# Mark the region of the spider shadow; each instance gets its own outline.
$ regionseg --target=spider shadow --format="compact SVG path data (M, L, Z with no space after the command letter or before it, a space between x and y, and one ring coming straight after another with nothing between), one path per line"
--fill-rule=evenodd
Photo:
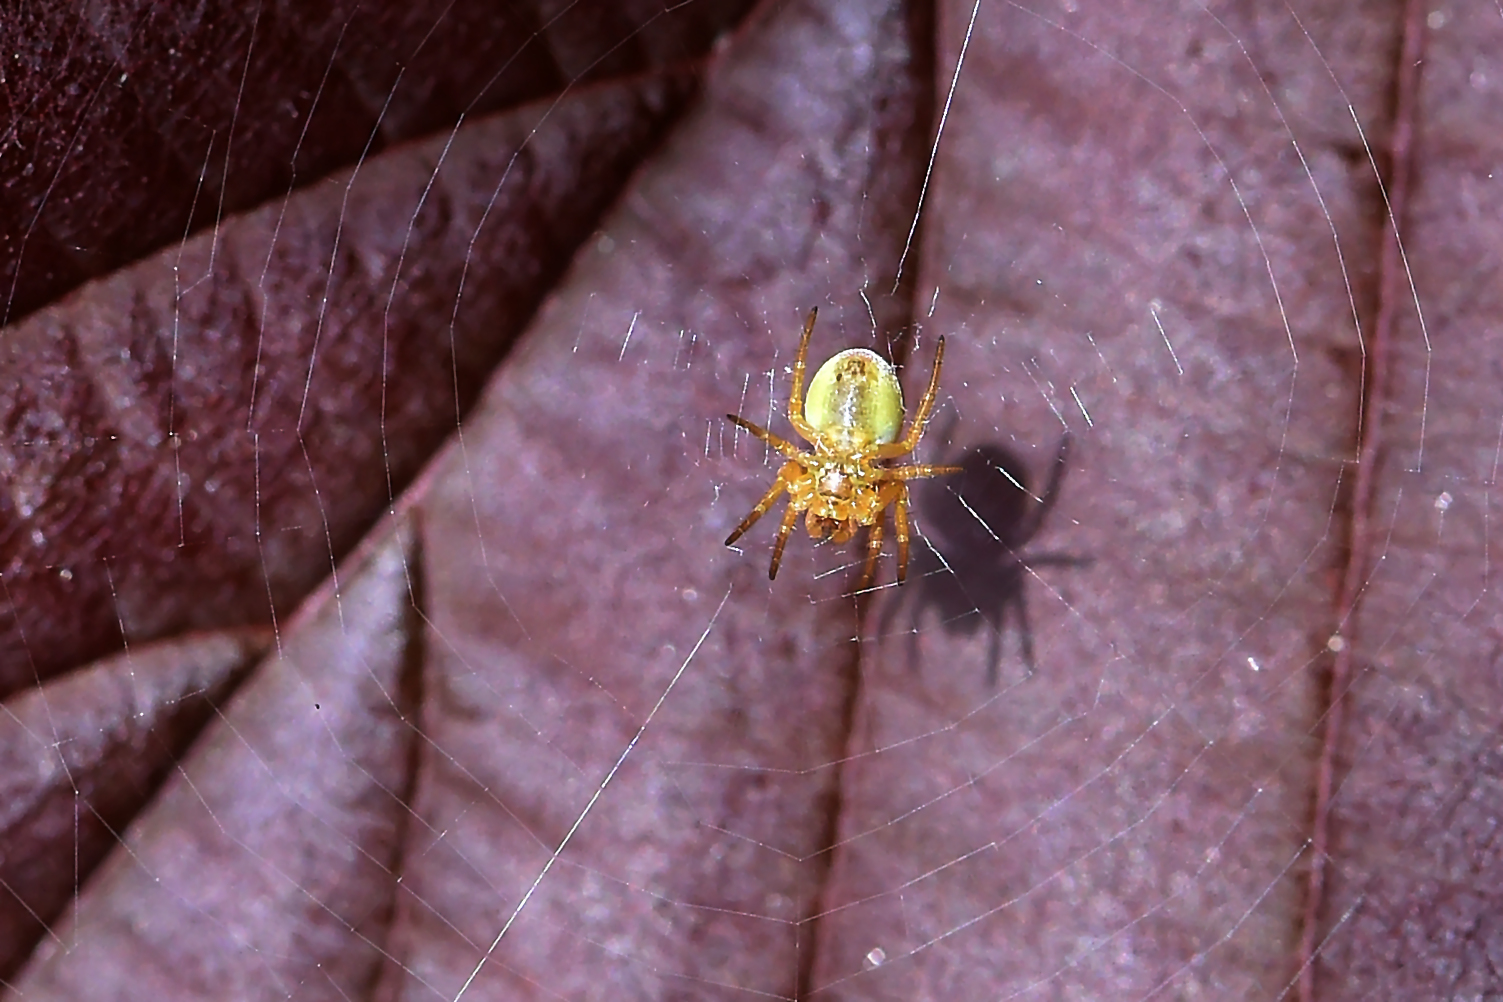
M926 611L935 611L943 628L952 635L971 636L984 627L991 631L987 678L990 688L997 685L1002 652L1002 637L1010 616L1017 624L1021 654L1030 674L1035 666L1033 639L1027 611L1025 589L1031 570L1043 567L1086 567L1092 559L1054 551L1031 553L1026 551L1058 499L1068 462L1071 440L1068 430L1062 437L1043 492L1036 496L1029 491L1026 467L1014 452L998 444L985 444L971 450L960 459L961 474L923 484L914 492L926 534L910 558L909 583L887 606L879 620L879 635L886 635L903 612L908 612L908 653L910 668L918 664L918 626Z

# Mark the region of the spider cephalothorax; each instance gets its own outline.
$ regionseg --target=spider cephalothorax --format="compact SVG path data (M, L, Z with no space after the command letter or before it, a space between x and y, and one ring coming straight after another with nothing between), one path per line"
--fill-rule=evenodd
M868 527L867 556L858 590L870 584L881 548L884 510L892 505L898 546L898 582L905 581L909 544L907 480L958 472L960 467L922 465L887 467L882 462L909 454L917 447L935 400L944 349L943 336L938 341L932 376L907 434L898 441L904 412L901 389L892 365L874 352L858 348L846 349L826 361L815 373L805 399L803 391L807 351L818 309L808 314L795 360L787 415L793 428L814 447L809 452L734 414L726 417L788 457L771 488L725 541L731 546L787 490L790 500L776 538L768 577L775 579L786 541L799 512L806 512L805 525L811 538L847 542L861 526Z

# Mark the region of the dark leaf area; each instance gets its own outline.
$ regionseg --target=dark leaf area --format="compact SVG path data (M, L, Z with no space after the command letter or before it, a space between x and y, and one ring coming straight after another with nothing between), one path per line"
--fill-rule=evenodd
M473 999L1486 998L1503 993L1500 855L1503 624L1490 586L1503 367L1495 149L1503 132L1503 21L1489 4L1163 5L1050 3L1042 7L859 1L460 3L33 7L0 22L0 697L0 986L13 999ZM720 543L770 486L783 457L722 419L727 410L793 438L784 410L800 321L819 305L811 364L853 344L896 355L912 408L939 333L948 339L937 414L912 461L961 464L963 473L914 484L909 582L896 587L892 524L874 590L851 596L863 550L792 535L776 582L766 576L782 502L729 550Z
M0 688L9 691L133 639L151 639L180 628L267 621L289 611L403 486L474 401L482 380L619 186L621 177L688 92L688 80L675 75L581 88L566 102L491 118L339 173L319 195L275 202L82 289L8 329L0 380L11 491L1 502L0 564L8 571L9 622L0 627Z
M503 0L426 0L405 4L204 1L197 5L133 2L109 5L22 8L0 19L0 47L7 55L0 82L0 290L6 322L15 320L87 280L125 265L237 212L289 192L394 144L446 129L463 117L486 114L556 93L569 85L651 71L695 59L746 10L746 0L693 3L671 12L645 0Z

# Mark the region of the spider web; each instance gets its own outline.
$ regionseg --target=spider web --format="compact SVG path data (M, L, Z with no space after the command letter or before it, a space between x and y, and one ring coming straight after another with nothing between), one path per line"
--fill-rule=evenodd
M586 60L563 58L573 4L539 7L530 38L549 41L558 84L423 125L405 69L373 91L384 114L420 123L389 144L376 129L257 200L236 205L232 149L256 136L255 31L228 46L245 77L227 131L205 147L180 239L34 313L18 266L6 358L45 374L6 383L8 520L39 552L73 532L83 556L3 575L30 681L6 698L3 882L16 998L1154 998L1489 997L1503 991L1496 852L1499 631L1489 589L1491 495L1503 442L1493 341L1491 168L1503 9L1485 4L1117 7L979 2L913 6L790 0L738 12L701 1L622 20ZM915 484L909 583L895 586L891 535L872 590L851 596L863 551L792 537L776 582L765 577L779 506L731 549L719 545L774 477L780 458L721 419L730 410L781 434L799 322L820 306L810 364L858 343L898 360L911 403L945 334L940 402L915 461L962 463L962 475ZM108 434L114 468L155 470L171 484L132 531L165 541L151 563L88 534L114 517L105 489L75 516L56 499ZM322 54L295 149L315 150L348 71ZM330 37L333 47L399 37L382 14L354 10ZM653 54L672 18L701 18L708 54ZM413 39L441 36L454 12L414 13ZM50 634L26 610L50 602L77 628ZM85 642L93 615L117 631L104 660ZM247 378L222 392L223 341ZM22 263L51 253L41 234L14 250Z

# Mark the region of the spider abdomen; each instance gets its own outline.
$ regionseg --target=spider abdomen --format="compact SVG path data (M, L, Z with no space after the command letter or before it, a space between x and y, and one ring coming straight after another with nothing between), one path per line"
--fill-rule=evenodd
M904 410L901 388L892 365L876 353L864 348L851 348L839 352L820 366L810 383L804 406L805 418L832 446L844 451L866 445L886 444L895 441L901 426Z

